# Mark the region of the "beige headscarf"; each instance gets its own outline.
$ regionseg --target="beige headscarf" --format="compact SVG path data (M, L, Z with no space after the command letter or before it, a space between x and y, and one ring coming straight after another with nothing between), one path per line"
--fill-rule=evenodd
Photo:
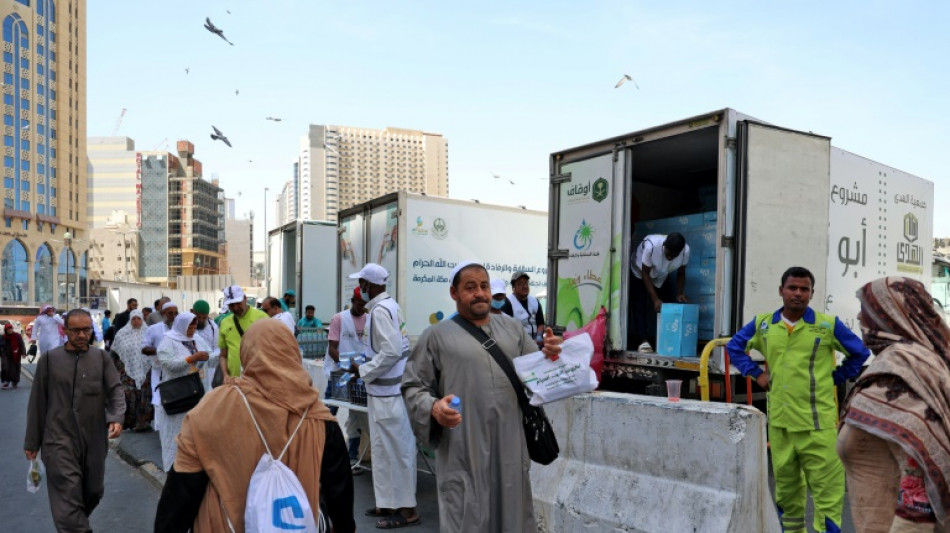
M224 385L208 393L186 417L177 440L178 450L174 466L177 472L206 472L211 480L194 526L194 533L228 531L227 522L222 511L222 503L236 531L242 531L247 490L253 471L265 450L237 388L244 392L270 448L275 454L283 448L303 413L310 407L306 418L282 460L296 474L306 492L312 509L319 508L319 480L325 440L325 422L335 420L312 385L309 375L302 366L298 345L291 332L280 321L260 320L248 328L243 338L240 356L245 371L242 377L228 379Z
M950 329L934 309L930 295L919 281L902 277L890 277L876 280L865 285L856 293L862 305L862 329L865 343L877 356L855 384L847 400L845 422L883 439L896 443L921 466L925 474L927 494L938 520L946 522L950 508L950 488L947 483L950 472Z

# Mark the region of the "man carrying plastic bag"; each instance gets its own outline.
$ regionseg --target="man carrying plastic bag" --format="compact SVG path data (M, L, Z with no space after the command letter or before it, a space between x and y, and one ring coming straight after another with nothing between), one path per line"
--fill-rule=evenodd
M561 344L562 350L558 359L553 361L545 356L540 351L514 358L513 362L516 370L523 383L531 392L530 404L536 406L593 391L599 385L596 374L590 365L594 350L590 334L585 333L566 340Z

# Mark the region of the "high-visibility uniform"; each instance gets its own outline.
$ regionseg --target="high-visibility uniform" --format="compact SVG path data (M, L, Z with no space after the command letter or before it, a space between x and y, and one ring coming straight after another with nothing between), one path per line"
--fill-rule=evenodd
M769 438L776 487L775 498L784 531L805 531L806 490L811 489L815 507L814 525L815 531L840 532L845 487L844 468L836 453L837 417L835 386L857 375L870 352L856 335L834 316L818 313L809 307L800 321L791 326L782 319L782 310L759 315L740 330L726 346L732 361L744 376L758 377L762 371L746 352L754 348L763 354L768 364L770 379L768 397ZM836 367L835 351L846 353L846 359L840 367Z

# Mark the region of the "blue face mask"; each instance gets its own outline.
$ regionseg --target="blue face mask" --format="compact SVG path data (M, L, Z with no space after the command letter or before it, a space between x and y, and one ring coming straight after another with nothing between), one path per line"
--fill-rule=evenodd
M364 287L360 287L360 296L363 301L369 303L370 299L368 292L368 286L366 291L362 288Z
M504 308L505 300L497 300L493 299L492 298L491 303L492 308L496 309L500 309Z

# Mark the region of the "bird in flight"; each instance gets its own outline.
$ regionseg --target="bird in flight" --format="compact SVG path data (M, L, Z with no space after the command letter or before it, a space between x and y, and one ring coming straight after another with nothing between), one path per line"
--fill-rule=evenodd
M219 129L212 125L214 132L210 136L212 140L220 140L229 147L233 147L227 138Z
M206 17L206 22L204 25L205 29L217 35L222 39L229 43L232 47L235 44L230 41L224 36L223 30L218 28L211 22L209 17Z
M185 68L186 75L190 73L190 68L188 67Z
M235 90L235 94L236 96L239 95L239 90Z
M493 173L489 173L496 179L500 179L501 177L500 175Z
M628 81L632 81L637 89L639 90L639 88L635 81L630 75L626 74L624 74L622 78L619 80L615 86L615 89L620 87L625 83Z
M267 120L275 122L280 122L284 119L275 117L267 116L266 119Z
M511 185L515 185L515 182L513 180L509 179L508 180Z

